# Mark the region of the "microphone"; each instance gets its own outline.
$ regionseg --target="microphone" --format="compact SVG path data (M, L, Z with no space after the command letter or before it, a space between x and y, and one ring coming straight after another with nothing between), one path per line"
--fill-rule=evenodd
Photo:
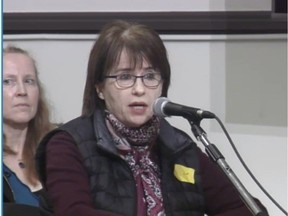
M153 107L153 110L155 115L160 117L175 116L181 116L185 118L190 118L200 120L204 118L215 118L215 114L212 113L208 111L203 110L199 108L190 107L170 102L170 100L165 97L160 97L155 100Z

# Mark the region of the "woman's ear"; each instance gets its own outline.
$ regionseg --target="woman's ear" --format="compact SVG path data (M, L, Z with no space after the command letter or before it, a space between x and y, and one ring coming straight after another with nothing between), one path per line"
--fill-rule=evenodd
M102 87L98 85L95 85L95 88L97 92L99 98L103 99L104 101L104 96L102 92Z

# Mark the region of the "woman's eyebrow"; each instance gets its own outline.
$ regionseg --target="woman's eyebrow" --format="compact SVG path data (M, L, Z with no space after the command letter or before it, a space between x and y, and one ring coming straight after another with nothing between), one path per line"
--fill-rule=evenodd
M150 71L148 70L152 71L150 70L155 70L155 68L151 66L147 66L149 67L142 68L146 71Z

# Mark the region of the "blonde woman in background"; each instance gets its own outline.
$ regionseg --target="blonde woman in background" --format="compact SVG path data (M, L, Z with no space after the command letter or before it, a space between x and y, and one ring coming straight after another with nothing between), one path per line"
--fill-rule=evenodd
M39 197L43 191L41 183L39 182L35 167L35 158L34 160L35 151L41 138L54 127L50 122L49 117L49 112L47 104L44 98L44 93L39 79L35 61L28 52L20 48L13 46L7 46L3 52L3 75L2 79L3 91L3 131L4 135L3 174L4 215L39 215Z

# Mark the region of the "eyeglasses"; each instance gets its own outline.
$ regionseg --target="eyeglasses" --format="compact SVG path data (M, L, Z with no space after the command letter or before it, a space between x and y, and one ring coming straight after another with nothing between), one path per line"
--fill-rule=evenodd
M156 87L161 83L162 79L160 74L155 72L149 72L151 73L146 73L146 74L141 76L137 76L127 73L111 76L106 76L103 78L114 78L119 86L120 87L126 88L131 87L135 84L137 78L141 78L141 79L143 83L146 87Z

